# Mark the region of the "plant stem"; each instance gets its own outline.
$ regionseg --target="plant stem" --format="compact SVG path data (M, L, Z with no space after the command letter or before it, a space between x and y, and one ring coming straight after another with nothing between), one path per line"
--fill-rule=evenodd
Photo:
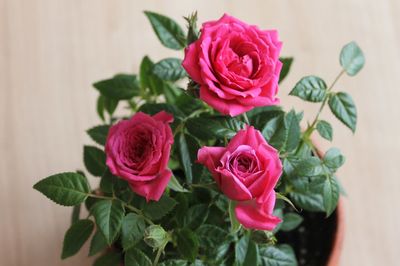
M160 257L165 247L165 245L161 247L160 247L157 252L156 256L153 263L153 266L156 266L158 263Z
M340 78L345 72L345 71L346 70L342 69L333 82L329 87L327 90L327 94L320 107L312 123L308 127L304 134L305 139L308 139L311 135L320 116L328 100L330 91L331 91L334 86Z

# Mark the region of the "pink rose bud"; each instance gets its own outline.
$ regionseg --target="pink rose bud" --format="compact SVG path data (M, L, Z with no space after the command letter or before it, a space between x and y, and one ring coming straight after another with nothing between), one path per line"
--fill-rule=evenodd
M247 24L226 14L217 21L211 21L203 24L199 39L187 47L182 65L193 80L200 85L200 98L221 113L226 115L235 116L260 106L276 105L280 102L276 95L278 91L278 84L282 63L278 60L282 44L278 39L278 33L274 30L261 30L256 26Z
M169 125L173 120L173 116L163 111L152 116L139 112L134 115L128 120L123 120L111 127L106 142L105 151L107 156L106 163L112 173L113 174L127 181L133 191L149 200L153 200L158 201L162 195L173 173L167 168L171 147L173 143L173 135Z
M247 129L239 131L232 139L226 147L202 147L198 152L198 162L205 165L212 174L216 182L224 194L232 200L238 201L235 209L235 213L238 220L244 227L249 228L263 230L273 230L281 220L279 218L272 215L275 204L275 193L274 189L282 172L282 165L277 151L267 143L259 131L250 126Z

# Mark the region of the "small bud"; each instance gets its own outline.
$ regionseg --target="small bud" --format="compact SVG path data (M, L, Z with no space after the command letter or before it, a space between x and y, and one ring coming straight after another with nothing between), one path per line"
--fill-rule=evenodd
M146 244L155 249L157 249L166 245L166 243L170 240L170 236L169 235L161 226L157 225L152 225L148 227L147 227L144 232L144 240Z

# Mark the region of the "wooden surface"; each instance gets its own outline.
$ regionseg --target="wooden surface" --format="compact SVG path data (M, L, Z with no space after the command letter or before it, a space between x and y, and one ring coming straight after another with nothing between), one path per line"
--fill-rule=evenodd
M400 111L399 107L400 91L400 2L396 0L346 0L334 1L308 0L301 1L279 0L230 1L226 0L179 1L77 0L0 0L0 254L0 265L90 265L90 259L86 259L87 247L76 256L63 262L59 259L63 236L70 223L70 209L56 205L32 189L32 185L40 179L53 173L82 168L82 145L90 142L84 131L99 122L95 113L95 99L97 94L91 87L92 82L123 71L137 71L141 57L146 54L156 59L168 56L182 56L165 48L160 45L141 11L146 9L165 13L183 23L182 16L198 9L200 21L217 18L226 12L264 28L277 28L284 43L283 54L296 57L290 77L281 85L280 94L284 106L305 109L307 118L315 113L317 105L304 103L286 95L298 79L307 74L317 74L330 83L339 71L338 54L342 45L352 40L357 41L366 54L366 66L355 79L345 76L337 85L337 89L349 91L357 104L359 116L357 132L354 136L341 124L334 122L334 145L340 148L347 158L346 164L338 174L348 194L346 201L347 228L342 264L351 266L398 265L398 242L400 238L400 217L398 196L400 192L400 177L398 169L400 164ZM326 111L323 117L331 122L336 120ZM329 143L321 141L322 147L329 147Z

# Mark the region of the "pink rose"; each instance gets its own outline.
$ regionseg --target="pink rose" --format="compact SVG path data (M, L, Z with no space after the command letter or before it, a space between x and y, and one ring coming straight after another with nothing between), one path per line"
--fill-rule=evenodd
M278 59L282 44L278 39L278 33L274 30L261 30L256 26L247 24L235 18L225 14L220 20L203 23L199 39L186 48L183 66L191 78L200 85L200 98L223 114L233 116L246 112L256 107L279 104L279 100L276 96L278 89L278 82L282 64Z
M226 147L202 147L198 152L198 162L205 165L212 174L216 182L224 194L232 200L238 201L235 209L235 213L238 220L244 227L249 228L263 230L273 230L278 223L280 223L280 219L272 215L275 203L275 193L274 188L282 172L282 165L277 151L267 143L259 131L250 126L245 130L240 130Z
M139 112L134 115L128 120L123 120L111 127L106 142L105 151L107 156L106 163L112 173L113 174L129 182L130 186L133 191L149 200L153 200L158 201L162 195L171 177L172 173L167 167L169 159L171 147L173 143L173 135L169 125L173 120L173 116L163 111L152 116Z

